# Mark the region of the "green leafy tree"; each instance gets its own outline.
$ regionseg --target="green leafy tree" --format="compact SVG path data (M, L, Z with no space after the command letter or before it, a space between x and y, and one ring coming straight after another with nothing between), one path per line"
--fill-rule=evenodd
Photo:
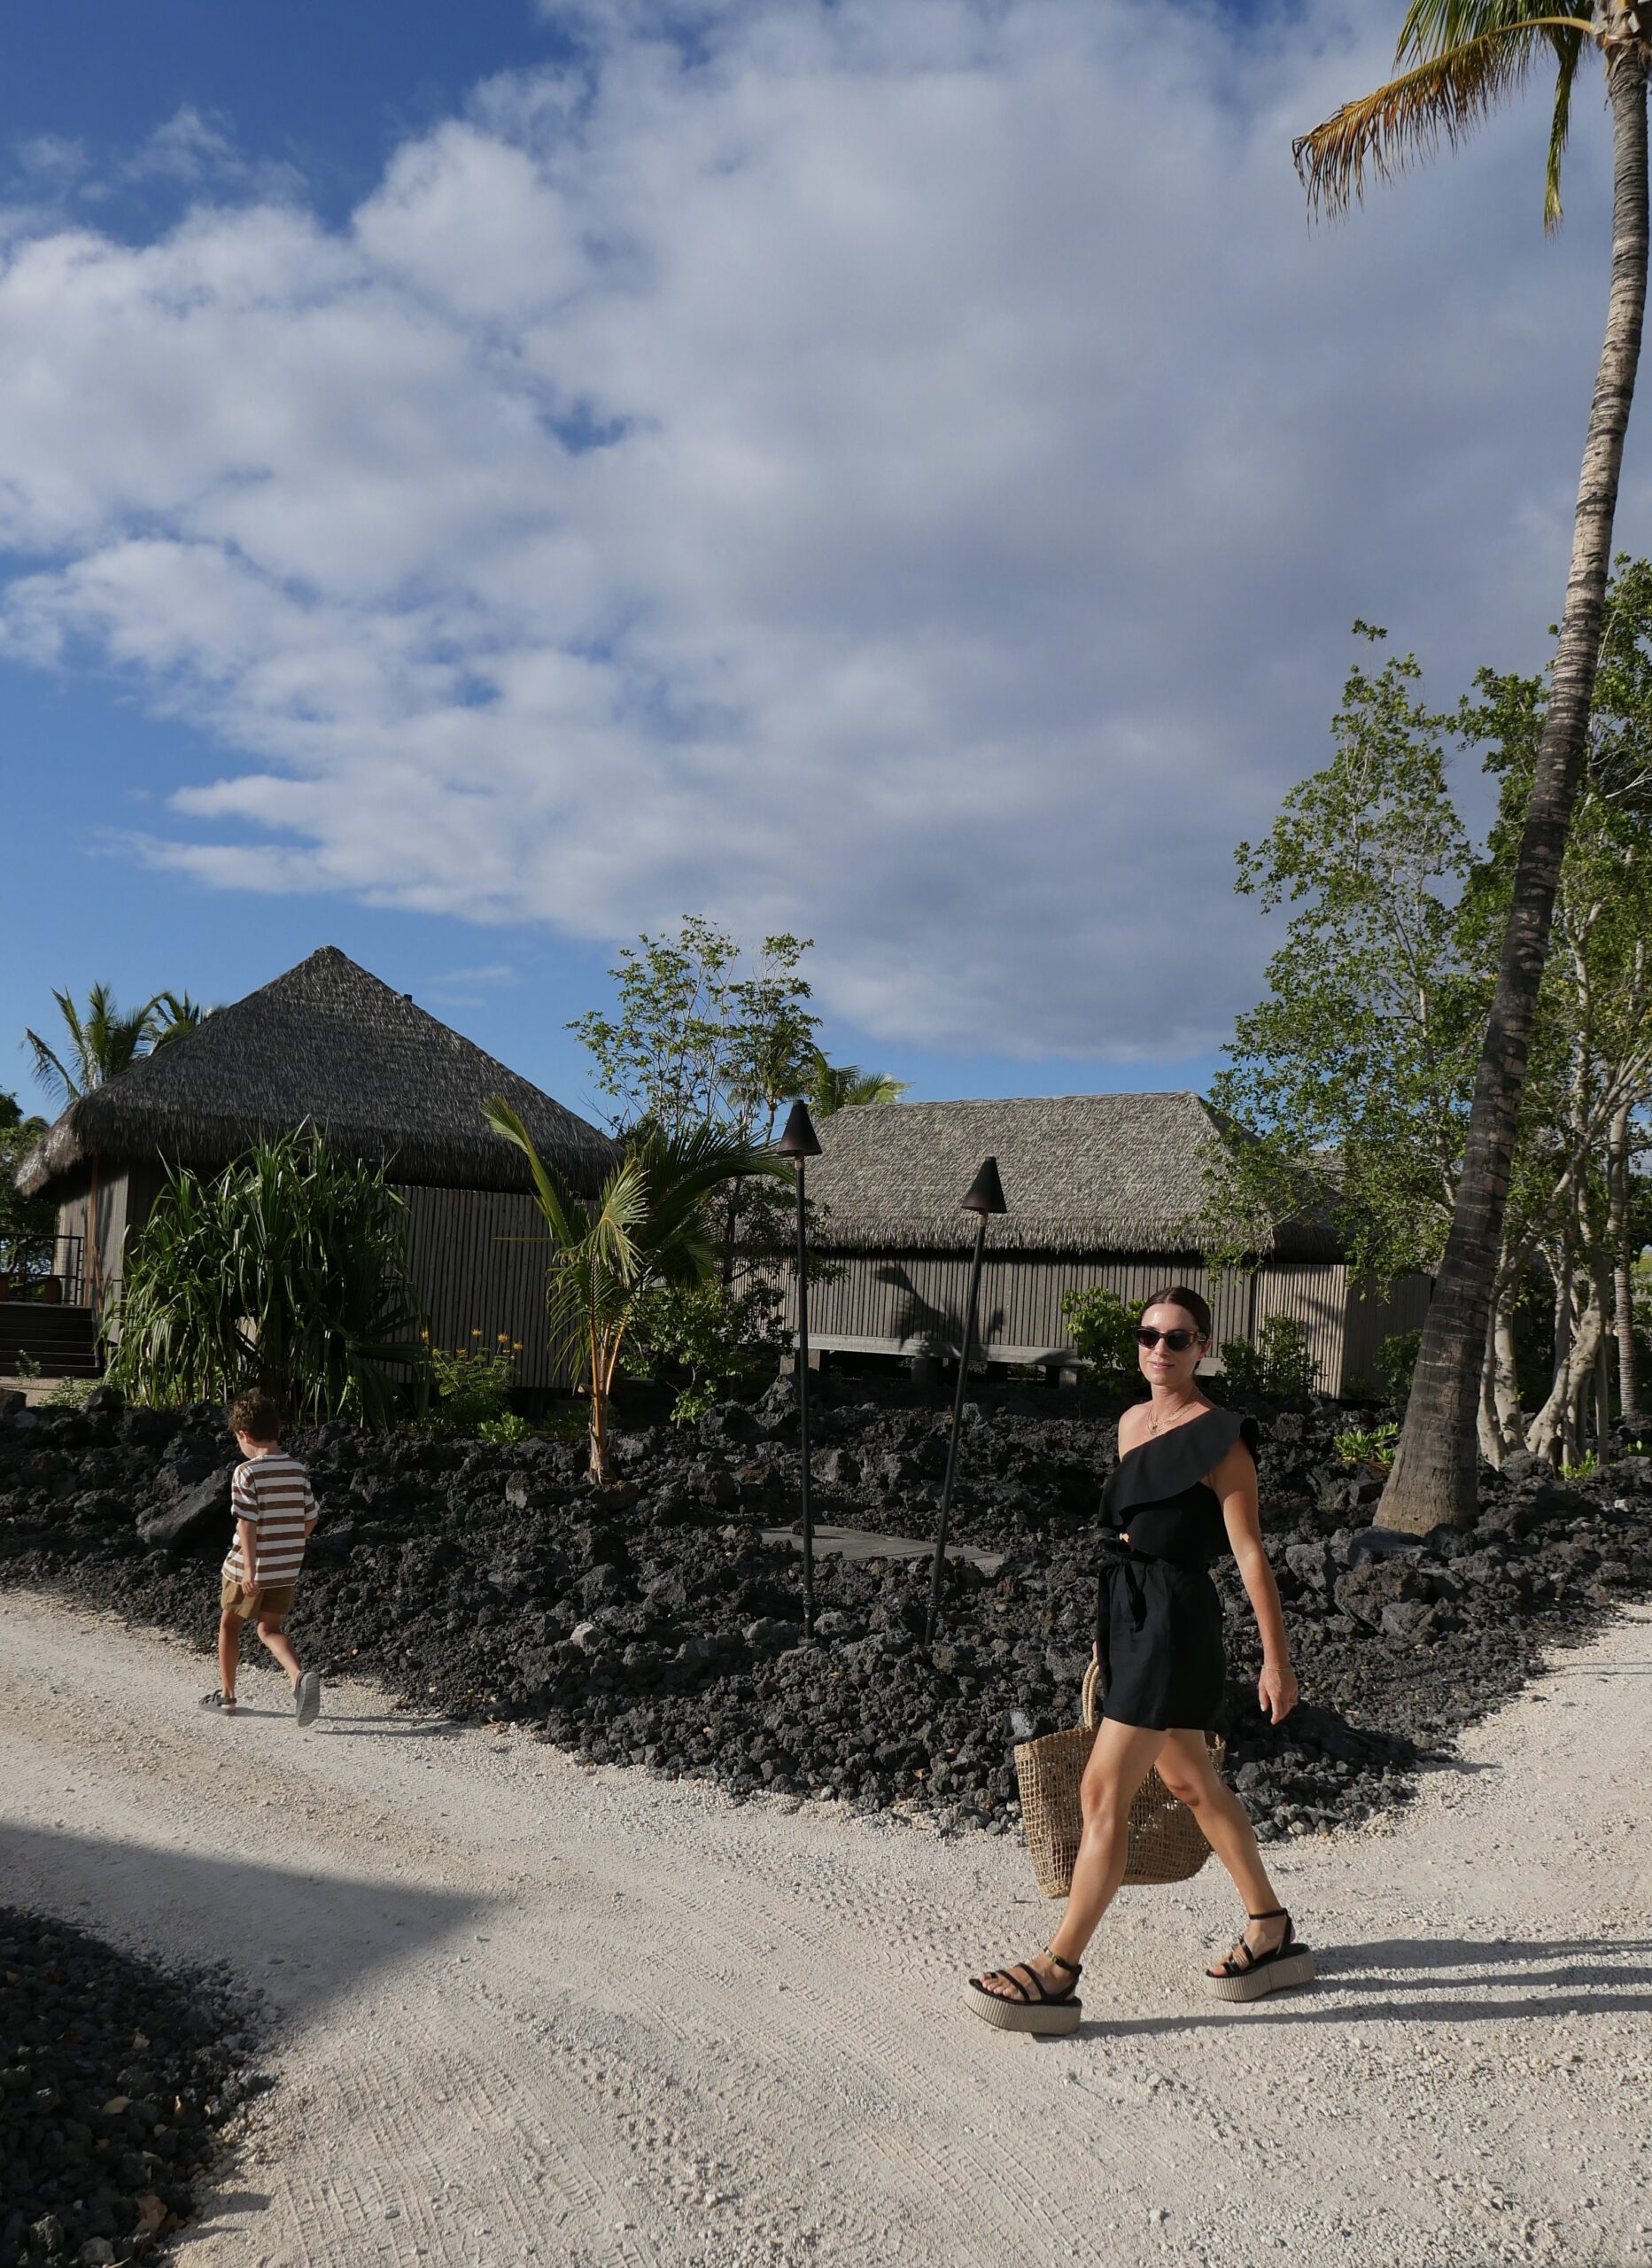
M0 1276L12 1286L41 1272L42 1248L37 1240L50 1236L56 1226L56 1209L49 1200L23 1199L15 1186L15 1174L26 1156L46 1130L46 1121L35 1115L25 1116L16 1098L0 1090Z
M1587 737L1625 439L1636 379L1646 295L1648 239L1647 82L1652 42L1632 0L1594 0L1568 12L1525 13L1514 0L1413 0L1402 21L1396 60L1408 67L1372 94L1347 105L1296 144L1295 154L1312 208L1344 212L1361 196L1368 169L1378 180L1458 139L1542 65L1556 71L1544 195L1547 224L1559 221L1561 165L1577 78L1586 54L1602 58L1613 131L1612 256L1607 322L1587 428L1563 611L1538 756L1524 810L1494 985L1482 1043L1452 1223L1423 1334L1404 1429L1382 1506L1385 1523L1420 1534L1445 1520L1466 1525L1477 1516L1476 1435L1484 1408L1484 1351L1503 1252L1504 1208L1519 1129L1524 1084L1566 839Z
M770 1143L782 1103L805 1091L817 1023L801 962L810 944L783 932L764 938L756 956L747 956L733 936L702 917L685 916L671 936L640 936L637 947L623 949L614 971L616 1012L590 1011L570 1025L592 1055L597 1088L610 1102L610 1128L621 1136L653 1128L673 1142L704 1128L750 1146ZM749 1355L774 1343L781 1301L777 1278L793 1244L787 1192L767 1177L735 1176L717 1185L708 1230L718 1251L717 1332L737 1324ZM665 1367L682 1367L684 1348L707 1345L712 1303L699 1285L660 1285L628 1325L629 1359L643 1367L650 1352Z
M1496 1455L1521 1440L1544 1456L1578 1461L1602 1339L1617 1329L1619 1389L1625 1410L1636 1410L1639 1395L1629 1274L1635 1254L1629 1201L1642 1106L1652 1095L1652 973L1647 957L1652 929L1652 563L1622 558L1608 592L1599 672L1530 1050L1493 1303L1491 1357L1483 1394L1480 1435ZM1481 672L1460 726L1466 742L1481 743L1500 788L1499 812L1462 913L1470 946L1489 962L1498 948L1549 695L1547 680ZM1514 1318L1520 1286L1535 1258L1546 1271L1553 1299L1553 1363L1548 1390L1530 1427L1522 1421Z
M623 948L613 975L618 1001L615 1015L592 1010L568 1025L593 1056L598 1090L610 1102L609 1129L618 1135L648 1123L673 1139L699 1126L723 1126L748 1139L769 1140L780 1102L803 1091L818 1020L807 1007L811 991L799 967L810 943L784 933L766 937L753 964L747 966L735 939L702 917L684 916L674 937L640 937L637 947Z
M1262 846L1241 845L1239 889L1292 914L1261 1004L1240 1021L1214 1097L1236 1123L1214 1165L1208 1200L1210 1256L1230 1267L1262 1247L1264 1224L1297 1208L1320 1208L1343 1236L1356 1273L1379 1282L1442 1264L1466 1153L1479 1036L1498 962L1548 695L1547 680L1482 671L1454 716L1434 715L1423 702L1410 656L1351 674L1335 725L1333 763L1294 790ZM1548 1456L1563 1442L1575 1453L1599 1340L1638 1250L1628 1198L1652 1061L1646 945L1652 918L1652 568L1625 560L1609 590L1603 659L1527 1062L1481 1362L1477 1439L1493 1462L1521 1440ZM1446 734L1480 756L1500 787L1500 812L1482 850L1470 847L1451 802L1443 744ZM1531 1308L1533 1267L1546 1270L1555 1302L1554 1365L1533 1425L1521 1415L1529 1362L1517 1340ZM1634 1408L1634 1348L1622 1368Z
M1333 760L1291 791L1266 840L1238 846L1238 889L1267 913L1291 908L1284 940L1268 963L1263 999L1240 1019L1211 1098L1235 1123L1237 1136L1213 1158L1206 1239L1212 1261L1233 1270L1263 1249L1273 1221L1315 1208L1327 1213L1346 1246L1354 1274L1379 1281L1436 1269L1445 1245L1461 1170L1470 1085L1489 983L1462 948L1456 911L1473 859L1447 786L1444 740L1447 720L1425 706L1416 661L1409 656L1351 670L1332 727ZM1359 623L1355 633L1376 644L1385 633Z
M661 1290L694 1290L718 1282L718 1249L709 1225L713 1200L733 1179L777 1176L784 1169L771 1153L724 1127L702 1122L671 1133L650 1122L625 1138L623 1153L594 1200L581 1198L539 1154L522 1119L500 1097L485 1106L489 1123L522 1150L530 1163L536 1202L551 1236L547 1293L553 1344L589 1394L590 1476L602 1485L611 1479L608 1427L609 1402L645 1296Z
M818 1046L811 1049L802 1093L816 1118L826 1118L846 1107L896 1102L908 1091L908 1084L883 1072L867 1072L857 1064L834 1066Z

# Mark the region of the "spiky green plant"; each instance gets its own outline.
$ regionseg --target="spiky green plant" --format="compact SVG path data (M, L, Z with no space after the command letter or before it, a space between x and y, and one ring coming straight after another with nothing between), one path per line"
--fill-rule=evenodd
M110 1379L133 1398L161 1406L225 1400L249 1386L262 1386L294 1423L345 1416L377 1427L394 1415L398 1371L423 1364L419 1309L407 1270L405 1203L387 1182L387 1168L336 1157L314 1131L306 1129L260 1143L213 1177L172 1169L155 1206L128 1249L109 1365Z

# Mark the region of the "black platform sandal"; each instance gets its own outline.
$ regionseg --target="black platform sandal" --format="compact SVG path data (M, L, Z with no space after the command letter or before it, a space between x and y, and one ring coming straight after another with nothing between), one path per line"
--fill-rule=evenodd
M985 2021L997 2028L1043 2036L1069 2034L1076 2030L1082 2019L1082 2003L1075 1995L1082 1965L1072 1963L1045 1948L1044 1956L1069 1978L1062 1991L1052 1993L1029 1962L1021 1961L968 1980L969 2006ZM987 1977L1004 1979L1013 1990L1013 1998L985 1989Z
M1242 1936L1229 1955L1206 1974L1206 1984L1212 1995L1228 2002L1249 2002L1276 1991L1307 1984L1315 1973L1313 1951L1297 1942L1292 1922L1286 1909L1270 1909L1263 1914L1248 1915L1248 1920L1283 1918L1286 1925L1278 1946L1268 1953L1257 1954Z

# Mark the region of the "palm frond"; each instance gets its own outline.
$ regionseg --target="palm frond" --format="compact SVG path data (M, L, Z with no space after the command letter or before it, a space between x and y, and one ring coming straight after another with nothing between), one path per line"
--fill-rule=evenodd
M1531 0L1410 0L1396 45L1395 59L1398 64L1434 58L1483 35L1512 27L1530 19ZM1593 15L1593 0L1586 0L1586 4L1573 12L1578 16Z
M1379 179L1390 179L1408 165L1433 154L1443 142L1453 147L1502 99L1520 87L1551 33L1564 31L1591 36L1593 26L1580 18L1555 16L1499 24L1421 63L1364 97L1348 104L1293 144L1293 158L1313 210L1336 216L1362 198L1368 167ZM1440 12L1463 0L1434 0Z
M75 1100L82 1091L74 1077L50 1046L32 1029L26 1029L25 1037L31 1050L35 1077L50 1091L58 1092L66 1105Z
M1544 219L1546 232L1554 233L1562 221L1561 184L1562 162L1569 134L1571 94L1583 51L1582 35L1575 30L1552 32L1549 36L1556 56L1557 76L1546 171Z
M575 1196L556 1169L542 1160L519 1113L500 1096L490 1096L484 1104L484 1115L494 1130L516 1145L526 1157L533 1180L536 1200L556 1242L565 1246L578 1245L586 1228L584 1203Z

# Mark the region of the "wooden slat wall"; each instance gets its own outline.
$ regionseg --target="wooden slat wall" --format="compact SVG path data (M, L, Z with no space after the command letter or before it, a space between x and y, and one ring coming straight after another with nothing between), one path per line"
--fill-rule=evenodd
M1250 1336L1255 1339L1266 1321L1277 1315L1307 1326L1308 1350L1317 1364L1315 1384L1319 1391L1336 1395L1342 1393L1347 1271L1343 1262L1273 1263L1257 1271L1254 1313Z
M1383 1387L1377 1360L1383 1340L1422 1326L1432 1293L1432 1278L1416 1274L1401 1280L1391 1295L1372 1294L1355 1288L1350 1292L1345 1340L1345 1389L1364 1386L1379 1392Z
M121 1277L128 1215L128 1169L120 1166L100 1166L95 1180L58 1202L58 1234L81 1238L88 1301L98 1315L114 1304Z
M435 1344L446 1348L462 1347L478 1332L481 1344L491 1347L501 1332L522 1345L517 1377L524 1386L550 1386L568 1383L551 1358L545 1298L547 1245L545 1223L530 1197L523 1194L404 1185L398 1192L407 1202L410 1267Z
M1256 1284L1229 1277L1214 1284L1207 1270L1190 1258L1159 1255L1098 1258L989 1256L983 1270L979 1320L981 1344L1001 1359L1026 1361L1071 1349L1059 1304L1064 1291L1100 1286L1135 1305L1167 1282L1184 1282L1212 1304L1215 1339L1250 1335L1253 1317L1304 1296L1293 1288L1275 1297L1275 1278L1299 1275L1314 1278L1321 1303L1328 1293L1334 1301L1343 1270L1339 1264L1263 1270ZM898 1353L933 1340L941 1347L957 1346L970 1269L967 1255L901 1253L856 1255L844 1261L839 1279L810 1288L810 1337L823 1347L834 1338ZM787 1278L787 1320L795 1324L795 1289Z
M1155 1255L1100 1259L989 1256L983 1269L979 1316L979 1341L989 1358L1023 1363L1071 1350L1060 1309L1061 1294L1069 1288L1105 1287L1135 1306L1167 1282L1183 1282L1210 1302L1216 1343L1233 1337L1253 1340L1268 1317L1280 1314L1306 1324L1321 1390L1339 1395L1346 1382L1370 1370L1377 1341L1419 1319L1429 1293L1425 1279L1415 1279L1393 1301L1364 1298L1357 1305L1360 1337L1352 1359L1346 1344L1350 1293L1343 1262L1273 1262L1249 1278L1228 1277L1214 1284L1204 1266L1185 1257ZM969 1269L967 1255L901 1253L857 1254L843 1260L838 1280L810 1286L810 1343L824 1348L895 1354L955 1349L960 1339ZM785 1282L787 1324L795 1329L795 1284L788 1270Z

